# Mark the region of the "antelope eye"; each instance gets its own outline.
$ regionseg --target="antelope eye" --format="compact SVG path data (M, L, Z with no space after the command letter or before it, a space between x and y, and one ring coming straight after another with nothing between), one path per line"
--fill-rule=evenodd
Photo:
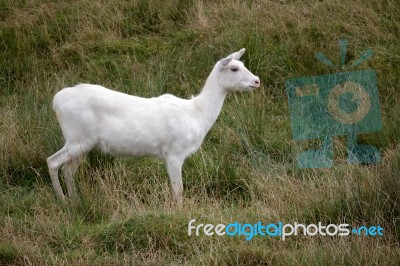
M233 67L229 69L233 72L236 72L240 69L237 67Z

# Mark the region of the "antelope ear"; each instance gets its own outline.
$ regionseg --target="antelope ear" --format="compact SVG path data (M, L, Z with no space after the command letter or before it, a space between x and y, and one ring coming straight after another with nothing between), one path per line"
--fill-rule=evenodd
M233 59L233 58L228 57L220 60L220 64L221 68L226 68Z
M227 58L231 58L237 60L239 60L244 53L245 52L245 48L242 48L242 49L229 55Z

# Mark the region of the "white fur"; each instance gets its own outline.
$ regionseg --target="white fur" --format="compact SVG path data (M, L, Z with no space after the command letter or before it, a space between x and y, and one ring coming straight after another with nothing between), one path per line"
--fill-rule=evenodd
M63 89L56 94L53 101L53 108L56 114L66 142L63 148L47 159L51 179L57 195L61 200L65 198L58 177L58 170L63 165L62 169L69 196L74 197L76 193L73 177L83 157L87 152L96 147L102 151L113 155L134 156L150 156L165 159L174 199L180 205L182 201L182 184L181 171L182 165L186 157L194 153L200 146L205 136L216 120L221 110L226 94L230 91L241 91L254 89L260 85L259 78L253 75L239 60L245 50L243 49L219 61L214 67L205 84L201 93L191 99L182 99L169 94L162 95L154 98L143 98L129 95L111 90L97 85L83 84Z

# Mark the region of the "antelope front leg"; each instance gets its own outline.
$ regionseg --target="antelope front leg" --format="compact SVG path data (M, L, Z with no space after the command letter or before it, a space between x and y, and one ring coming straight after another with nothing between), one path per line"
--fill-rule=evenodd
M166 158L167 170L169 177L172 192L174 201L177 205L178 207L182 207L182 194L183 190L182 175L182 168L183 162L184 160L178 157L172 156L174 157L170 157Z

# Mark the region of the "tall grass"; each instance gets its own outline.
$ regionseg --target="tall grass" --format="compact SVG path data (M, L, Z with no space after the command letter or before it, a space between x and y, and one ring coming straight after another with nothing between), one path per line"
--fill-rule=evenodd
M174 0L164 1L55 1L33 0L29 1L1 1L0 10L0 264L28 265L57 264L63 265L180 264L254 265L259 264L399 264L400 164L399 52L400 17L397 11L400 5L397 1L270 1L266 0L246 1L225 0L217 1ZM258 91L229 95L219 118L199 151L185 162L183 171L184 193L184 207L179 212L171 206L167 176L162 162L147 158L112 158L95 153L91 153L76 175L81 200L64 204L56 200L47 171L45 159L63 146L63 139L51 106L52 97L61 88L84 82L97 83L120 91L145 97L153 97L167 92L186 98L198 93L214 63L224 56L243 47L248 48L243 60L252 72L260 76L263 86ZM356 69L373 68L377 73L384 129L377 133L361 134L360 140L380 147L383 159L379 165L350 165L346 163L345 138L335 138L335 163L332 169L297 169L295 157L297 152L313 143L295 143L292 139L284 84L288 78L332 73L342 70L330 68L314 60L315 51L321 51L337 64L340 60L337 40L344 37L350 41L347 60L352 63L366 48L372 48L375 56ZM384 227L384 237L294 237L284 242L276 238L258 237L249 242L239 237L188 237L187 222L194 218L203 223L256 222L260 220L268 222L338 223L345 222L353 226L379 224Z

